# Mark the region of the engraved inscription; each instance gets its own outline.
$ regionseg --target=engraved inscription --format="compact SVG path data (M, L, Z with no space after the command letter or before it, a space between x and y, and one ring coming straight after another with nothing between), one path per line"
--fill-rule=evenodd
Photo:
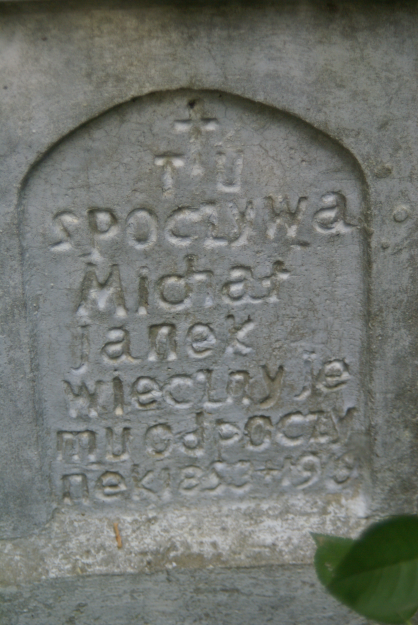
M368 436L366 396L361 385L367 374L363 354L367 342L365 254L367 243L362 229L364 204L362 172L349 154L330 138L290 115L223 93L182 91L146 96L109 111L68 136L34 168L22 193L21 208L26 292L39 368L36 382L46 437L54 437L45 458L58 504L86 509L135 508L152 505L255 499L286 502L288 511L309 513L329 496L333 506L353 509L367 482L368 460L355 442Z

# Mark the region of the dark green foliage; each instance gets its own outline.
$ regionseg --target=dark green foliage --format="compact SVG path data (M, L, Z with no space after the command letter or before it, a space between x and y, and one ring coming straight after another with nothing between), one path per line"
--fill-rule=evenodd
M332 579L337 565L346 554L354 543L354 539L311 533L311 535L315 541L317 548L315 556L315 567L319 579L324 586L328 586Z
M318 547L315 557L315 564L318 577L332 595L363 616L381 623L396 624L404 623L410 619L418 608L418 516L399 516L372 525L356 540L347 539L315 534L313 537Z

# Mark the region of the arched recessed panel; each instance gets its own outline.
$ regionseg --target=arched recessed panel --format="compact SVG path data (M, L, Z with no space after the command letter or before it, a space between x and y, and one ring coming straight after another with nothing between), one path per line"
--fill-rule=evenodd
M364 190L361 173L352 156L333 140L291 115L224 93L179 91L150 95L119 106L82 126L55 146L30 174L22 194L22 228L28 308L32 324L38 408L42 416L45 455L57 504L93 509L123 508L254 499L285 500L302 512L320 508L325 499L339 505L361 496L368 464L357 443L364 440L366 421L362 382L367 378L363 355L367 340L366 326L365 241L363 231Z

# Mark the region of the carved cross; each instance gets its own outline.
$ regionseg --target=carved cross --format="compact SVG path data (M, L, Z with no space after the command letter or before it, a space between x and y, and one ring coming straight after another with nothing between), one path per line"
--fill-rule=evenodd
M176 132L181 133L188 132L191 146L192 169L191 173L194 176L203 174L203 168L201 164L201 146L204 132L208 132L215 131L218 127L218 121L214 118L205 118L203 115L203 102L199 100L193 100L188 103L189 115L189 119L181 120L176 120L174 126Z

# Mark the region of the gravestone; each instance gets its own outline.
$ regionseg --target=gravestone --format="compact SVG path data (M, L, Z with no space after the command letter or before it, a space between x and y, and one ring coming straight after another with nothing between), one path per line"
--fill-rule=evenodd
M363 272L364 240L361 223L364 201L361 174L353 159L337 145L302 122L262 106L216 92L177 92L147 96L113 109L69 136L30 173L22 195L24 277L38 367L36 389L44 421L44 454L56 504L109 510L109 506L140 509L150 504L165 506L260 499L314 511L327 500L337 506L362 497L367 464L353 452L353 438L365 432L364 400L360 383L366 339Z
M407 100L386 101L401 78L387 67L384 53L370 52L383 80L375 80L362 54L371 45L361 27L390 30L387 42L374 35L384 51L399 43L396 59L407 58L408 26L418 19L414 7L388 12L344 3L224 4L74 3L66 8L53 2L0 3L6 27L3 90L8 123L4 126L2 325L3 399L1 553L3 616L12 623L55 622L65 614L65 622L234 622L257 618L246 604L254 592L260 622L359 622L316 588L311 596L313 545L309 531L356 534L373 518L416 508L414 345L415 190L412 179L417 157ZM128 597L114 612L111 586ZM174 601L168 582L190 589ZM225 584L239 595L220 602ZM196 57L180 61L186 47ZM257 599L260 585L269 599ZM167 614L164 601L177 603Z

